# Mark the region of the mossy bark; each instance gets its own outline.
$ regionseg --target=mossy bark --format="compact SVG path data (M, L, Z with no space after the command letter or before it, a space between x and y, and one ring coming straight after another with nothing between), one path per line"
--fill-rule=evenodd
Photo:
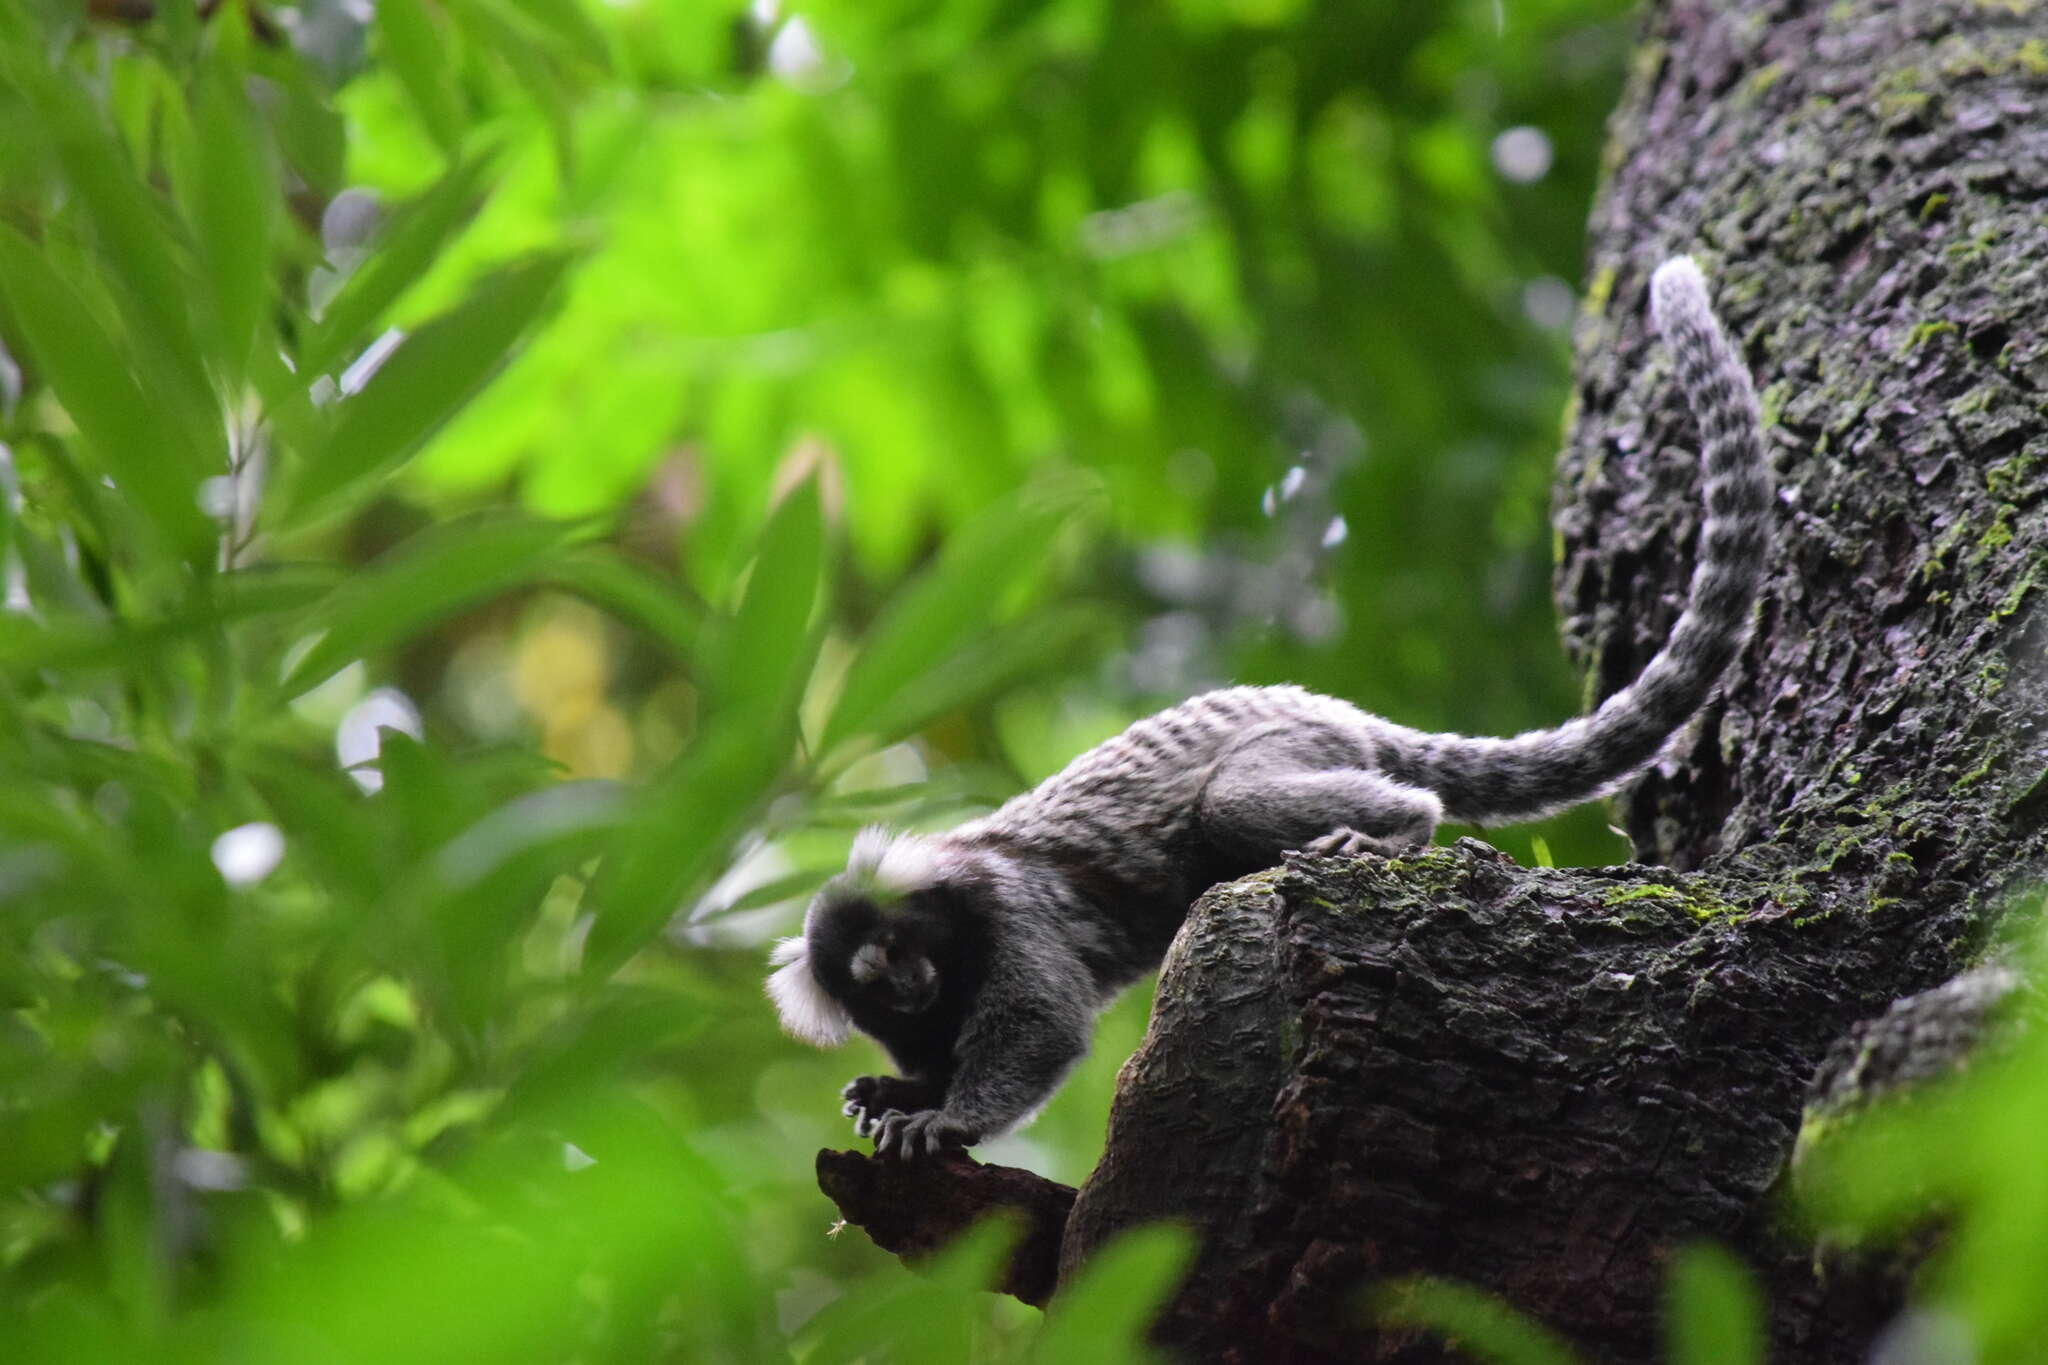
M1648 869L1525 870L1476 843L1397 861L1306 861L1210 893L1169 957L1150 1035L1123 1075L1105 1154L1065 1229L1068 1272L1118 1229L1165 1216L1192 1221L1208 1242L1163 1331L1192 1358L1238 1361L1437 1358L1440 1345L1367 1326L1359 1287L1416 1272L1495 1290L1602 1360L1653 1359L1666 1263L1688 1241L1715 1238L1753 1265L1770 1299L1775 1360L1857 1361L1894 1307L1892 1287L1821 1276L1781 1191L1809 1083L1830 1046L1901 998L1944 983L1983 952L2005 895L2048 861L2048 636L2037 608L2048 556L2048 6L2013 0L1673 3L1654 7L1615 128L1609 176L1592 221L1590 290L1577 333L1576 415L1557 481L1565 635L1600 696L1623 685L1660 645L1682 601L1699 519L1693 429L1645 317L1649 274L1670 253L1697 255L1763 389L1781 498L1779 532L1754 636L1710 712L1616 806Z

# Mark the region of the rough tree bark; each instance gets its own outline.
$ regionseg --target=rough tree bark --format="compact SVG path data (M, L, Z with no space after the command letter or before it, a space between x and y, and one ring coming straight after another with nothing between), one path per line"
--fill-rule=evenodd
M1693 431L1646 325L1645 288L1654 265L1681 249L1699 254L1763 390L1783 505L1757 630L1712 712L1616 804L1644 864L1612 869L1526 870L1475 841L1402 860L1302 860L1206 896L1168 958L1148 1039L1124 1071L1103 1158L1064 1224L1063 1277L1119 1229L1170 1216L1198 1226L1206 1247L1161 1330L1193 1358L1228 1361L1437 1359L1436 1343L1367 1326L1355 1291L1382 1277L1422 1272L1477 1283L1552 1324L1598 1360L1652 1359L1665 1263L1690 1240L1717 1238L1756 1268L1769 1298L1776 1361L1857 1361L1895 1306L1896 1286L1821 1275L1780 1194L1809 1086L1825 1054L1898 1001L1947 983L1982 953L2004 897L2048 863L2048 670L2035 590L2048 571L2048 7L2029 0L1670 0L1654 7L1614 129L1609 175L1592 220L1590 291L1577 334L1577 412L1557 483L1565 637L1601 696L1625 683L1663 640L1682 599L1698 520Z

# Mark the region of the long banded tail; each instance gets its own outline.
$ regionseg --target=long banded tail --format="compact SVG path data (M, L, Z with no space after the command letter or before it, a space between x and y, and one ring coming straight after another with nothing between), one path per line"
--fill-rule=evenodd
M1692 258L1680 256L1661 264L1651 282L1654 324L1674 355L1679 382L1700 428L1706 517L1686 605L1666 644L1631 684L1609 697L1593 713L1557 727L1503 739L1417 733L1386 763L1391 775L1437 792L1450 820L1500 824L1536 818L1605 794L1649 762L1704 703L1746 638L1769 536L1772 491L1756 394L1748 370L1712 312L1703 275Z

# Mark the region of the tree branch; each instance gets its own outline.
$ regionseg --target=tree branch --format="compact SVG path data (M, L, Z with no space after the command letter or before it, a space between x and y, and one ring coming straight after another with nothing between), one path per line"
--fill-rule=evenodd
M1021 1224L1021 1236L1009 1258L1002 1282L992 1287L1041 1308L1053 1293L1059 1264L1059 1247L1077 1191L1022 1169L981 1164L958 1152L915 1162L880 1159L859 1152L822 1150L817 1157L819 1187L838 1207L844 1219L862 1228L877 1245L913 1266L950 1244L973 1225L991 1216L1008 1216Z

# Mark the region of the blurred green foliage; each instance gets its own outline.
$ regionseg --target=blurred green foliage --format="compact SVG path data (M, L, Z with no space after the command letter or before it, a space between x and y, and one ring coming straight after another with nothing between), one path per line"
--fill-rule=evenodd
M1916 1270L1916 1306L1893 1328L1891 1348L1899 1359L2029 1362L2040 1360L2048 1333L2048 1296L2041 1293L2048 1248L2048 1177L2039 1158L2040 1136L2048 1119L2048 1041L2037 987L2022 985L1980 1056L1944 1080L1886 1098L1866 1112L1801 1140L1812 1149L1802 1162L1801 1185L1811 1224L1839 1254L1846 1249L1881 1264L1899 1242L1930 1259ZM2028 927L2007 959L2027 983L2038 982L2048 965L2048 935L2038 896L2011 916Z
M808 1055L779 1037L759 991L764 949L864 822L942 823L999 799L1160 703L1215 681L1302 681L1418 725L1512 732L1577 710L1547 596L1547 491L1585 207L1629 33L1619 0L1370 5L1347 0L638 2L22 0L0 7L0 1146L0 1333L11 1359L1121 1359L1185 1250L1168 1233L1135 1240L1050 1319L976 1293L994 1242L966 1246L926 1283L829 1225L810 1155L845 1134L836 1086L875 1058ZM1095 1055L1036 1127L990 1152L1075 1181L1094 1163L1115 1068L1143 1031L1143 991L1105 1019ZM1626 853L1594 810L1504 841L1520 855L1603 862Z

